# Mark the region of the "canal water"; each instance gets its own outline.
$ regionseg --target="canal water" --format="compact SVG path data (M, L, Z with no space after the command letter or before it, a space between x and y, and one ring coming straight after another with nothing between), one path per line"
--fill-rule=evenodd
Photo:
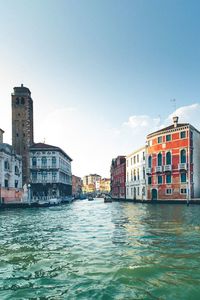
M192 205L188 207L185 205L139 204L114 202L105 204L101 198L93 201L77 201L59 208L37 208L4 210L0 211L0 299L35 299L53 299L57 300L64 299L97 299L105 300L114 299L181 299L200 300L200 206Z

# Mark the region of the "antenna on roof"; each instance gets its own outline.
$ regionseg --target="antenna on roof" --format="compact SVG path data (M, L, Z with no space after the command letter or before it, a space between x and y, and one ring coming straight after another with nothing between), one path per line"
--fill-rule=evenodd
M45 139L44 137L43 143L45 144Z
M172 103L174 111L176 111L176 99L172 99L170 100L173 104Z

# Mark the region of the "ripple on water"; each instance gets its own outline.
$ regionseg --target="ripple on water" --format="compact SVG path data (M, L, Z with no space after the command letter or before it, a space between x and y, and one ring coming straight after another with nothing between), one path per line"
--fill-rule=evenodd
M181 205L172 206L168 205L148 205L114 202L107 206L101 198L91 202L85 201L78 201L62 207L62 210L34 209L1 211L0 216L0 299L57 299L106 299L196 299L200 298L200 250L199 234L200 223L199 218L200 206L192 206L188 207Z

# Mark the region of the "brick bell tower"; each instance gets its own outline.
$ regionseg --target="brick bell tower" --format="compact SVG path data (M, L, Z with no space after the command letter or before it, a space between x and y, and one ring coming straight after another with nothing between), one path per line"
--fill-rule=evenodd
M34 143L33 132L33 101L31 97L31 93L29 89L21 84L21 87L14 87L14 93L11 95L12 99L12 145L17 154L22 155L22 181L23 185L29 183L29 147Z

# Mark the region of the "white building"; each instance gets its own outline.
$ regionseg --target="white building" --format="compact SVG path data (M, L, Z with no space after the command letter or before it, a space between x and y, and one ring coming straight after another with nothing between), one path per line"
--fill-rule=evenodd
M31 192L32 196L36 198L44 197L60 197L65 196L72 195L72 180L71 163L72 159L60 148L55 146L49 145L42 143L36 143L29 148L30 152L30 176Z
M145 168L145 164L146 154L145 147L143 147L139 149L126 156L126 199L132 200L133 199L138 199L142 200L146 198L146 181Z
M11 201L20 201L22 194L22 157L18 155L16 155L14 150L12 146L6 143L3 143L3 135L4 131L0 128L0 200L5 203Z

